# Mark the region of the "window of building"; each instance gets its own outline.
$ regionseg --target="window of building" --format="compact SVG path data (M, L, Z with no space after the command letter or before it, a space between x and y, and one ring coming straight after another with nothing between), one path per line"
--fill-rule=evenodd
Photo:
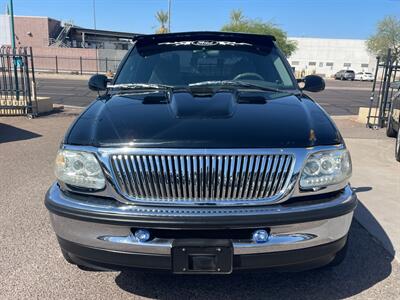
M309 62L309 66L316 66L316 62Z
M294 66L295 66L299 65L299 61L292 61L291 65L292 64Z
M342 66L347 67L351 67L351 63L344 63L344 65Z
M328 67L333 67L334 65L334 63L332 62L327 62L326 65Z
M324 63L323 65L323 62L320 62L319 65L319 67L323 67Z
M361 64L361 67L364 68L368 68L369 66L369 64Z

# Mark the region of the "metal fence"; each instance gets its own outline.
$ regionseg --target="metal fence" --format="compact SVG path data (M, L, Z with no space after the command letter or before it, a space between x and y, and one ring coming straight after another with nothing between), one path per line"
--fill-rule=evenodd
M36 95L36 85L35 81L32 48L23 47L14 49L10 47L0 47L0 115L25 115L32 117L36 115L38 111L38 107Z
M400 63L392 54L392 50L389 49L385 58L377 57L377 63L375 71L375 77L371 93L369 109L367 119L367 127L374 128L382 128L386 126L391 104L391 99L393 95L394 91L390 86L391 83L396 80L400 72Z
M95 73L104 73L111 72L115 73L118 67L120 60L116 59L104 58L93 58L77 57L55 56L35 56L35 60L36 70L43 71L58 73L90 74Z

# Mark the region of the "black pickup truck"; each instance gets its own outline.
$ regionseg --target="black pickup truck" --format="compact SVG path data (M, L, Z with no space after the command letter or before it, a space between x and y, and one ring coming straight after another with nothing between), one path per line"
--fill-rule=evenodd
M188 32L136 37L132 48L121 63L112 82L102 75L93 75L88 87L99 92L99 96L71 125L63 140L56 158L55 171L57 179L46 194L45 203L63 254L67 261L84 269L119 270L127 268L168 271L178 274L226 274L234 271L258 269L281 270L302 270L340 264L345 256L348 234L357 200L348 182L352 172L350 155L338 130L325 111L303 91L317 92L325 88L324 80L317 76L307 76L297 82L287 61L272 36L215 32Z

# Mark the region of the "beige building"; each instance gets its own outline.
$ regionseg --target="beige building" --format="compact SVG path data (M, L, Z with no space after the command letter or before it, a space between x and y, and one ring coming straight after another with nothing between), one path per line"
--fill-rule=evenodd
M340 70L345 69L353 70L356 72L374 72L376 67L376 58L368 52L365 44L366 40L340 39L306 38L298 38L294 37L289 39L296 41L298 45L298 49L289 58L290 65L295 69L296 75L320 74L326 77L330 77Z

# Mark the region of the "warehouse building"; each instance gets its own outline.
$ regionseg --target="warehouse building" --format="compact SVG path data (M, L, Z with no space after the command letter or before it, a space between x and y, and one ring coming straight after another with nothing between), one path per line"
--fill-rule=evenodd
M89 73L98 72L115 71L120 61L132 43L132 39L138 34L104 30L97 30L76 26L70 22L65 22L47 17L31 16L15 16L15 42L17 47L32 47L35 60L35 66L36 70L41 70L59 72L68 72ZM7 15L0 15L0 45L11 45L10 26L10 17Z
M366 47L366 40L340 39L308 38L298 38L294 37L289 39L296 41L298 47L296 51L289 57L289 61L295 72L298 77L311 74L318 74L327 77L331 77L340 70L345 69L353 70L356 72L374 72L376 67L376 57L369 53Z

